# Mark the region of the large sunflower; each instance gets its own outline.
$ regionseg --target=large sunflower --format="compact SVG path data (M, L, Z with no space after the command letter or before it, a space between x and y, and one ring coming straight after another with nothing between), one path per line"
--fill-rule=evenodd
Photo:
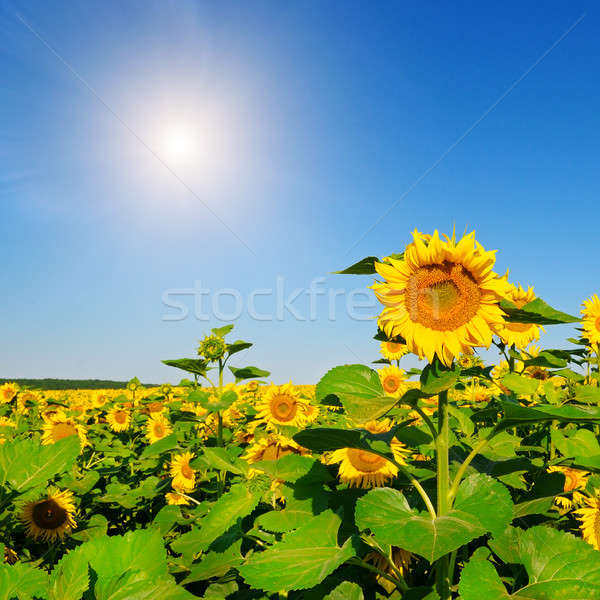
M395 398L399 398L406 392L408 388L406 380L406 372L396 366L387 366L377 371L384 391L387 395Z
M600 492L596 490L594 497L590 497L584 496L583 499L586 505L585 507L577 510L575 512L581 522L580 527L583 539L590 544L597 550L600 550Z
M600 299L597 294L595 294L583 302L583 308L581 312L583 316L582 323L584 334L590 344L596 347L600 344Z
M508 346L514 345L519 349L525 349L531 342L540 338L540 331L545 331L542 326L534 324L511 322L506 321L504 325L498 332L500 339ZM536 298L532 286L525 290L520 285L516 286L507 282L507 291L505 296L508 301L514 304L517 308L521 308Z
M19 386L15 383L9 383L7 382L0 386L0 404L9 403L16 395L19 390Z
M269 387L261 400L256 404L257 412L256 418L261 421L266 423L268 427L272 427L276 425L293 426L299 427L305 424L306 420L306 401L302 399L291 383L280 386L273 385Z
M190 466L190 462L194 457L193 453L189 452L184 452L184 453L174 456L171 461L170 468L170 474L173 479L172 484L173 488L179 491L190 491L194 489L195 485L195 475L196 471Z
M45 421L43 426L42 441L43 446L53 444L62 439L72 436L77 435L79 439L82 450L88 443L85 427L79 423L72 417L67 417L63 412L59 411Z
M354 448L342 448L332 452L324 459L327 464L339 464L339 477L342 482L346 483L351 487L371 488L384 486L398 474L398 468L391 462L379 455L368 451ZM402 465L406 464L404 457L407 451L403 443L394 438L390 445L395 461ZM386 419L378 423L373 421L362 426L372 433L383 433L390 430L392 422Z
M25 503L21 511L20 519L25 525L27 535L35 539L39 538L51 542L58 538L62 539L66 533L70 532L76 525L74 518L75 506L72 499L73 495L71 491L58 492L58 490L50 489L47 494L48 497Z
M271 433L271 434L255 442L247 448L242 458L246 460L250 465L260 461L276 460L288 454L307 454L311 452L294 442L293 440L282 435Z
M106 415L106 419L112 431L119 432L126 431L130 427L131 419L130 411L115 405Z
M408 349L406 345L401 343L389 341L383 341L380 346L380 351L383 357L389 360L398 360L408 353Z
M172 429L170 422L161 414L154 414L146 421L146 436L150 444L154 443L165 437L171 433Z
M379 317L378 324L389 337L400 336L405 339L408 349L422 358L426 357L431 362L435 355L448 367L454 358L472 347L484 346L489 348L494 333L504 324L504 315L498 303L504 296L506 282L493 272L495 253L484 249L475 239L474 233L465 236L457 242L453 239L441 240L437 229L430 238L415 230L412 243L407 246L403 259L386 258L385 262L375 263L376 270L386 281L372 285L376 296L385 307Z

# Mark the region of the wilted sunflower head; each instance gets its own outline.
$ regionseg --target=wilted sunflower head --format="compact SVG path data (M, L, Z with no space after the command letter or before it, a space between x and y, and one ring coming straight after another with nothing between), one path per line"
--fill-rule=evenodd
M308 454L310 451L300 446L290 438L277 434L272 433L249 446L242 457L246 461L251 464L261 461L277 460L283 456L290 454Z
M29 501L23 505L20 515L20 519L26 527L26 534L30 537L51 542L59 538L61 539L75 527L76 523L73 517L75 510L72 492L67 490L60 492L55 489L49 489L46 497L35 501Z
M280 386L274 385L270 386L256 406L258 412L256 416L257 420L266 423L269 429L277 425L290 426L301 426L305 424L307 420L306 409L307 401L300 397L299 393L291 383Z
M412 243L408 245L402 259L387 258L385 262L375 262L375 268L385 280L372 286L378 299L385 306L377 323L389 338L401 335L410 351L431 362L436 355L443 364L449 366L455 357L473 347L490 346L494 334L504 323L504 314L499 305L506 288L506 282L493 272L495 253L484 249L475 239L473 232L457 241L453 238L440 239L437 229L430 238L415 230Z
M583 316L582 321L583 332L589 343L593 346L597 348L600 343L600 299L596 293L583 302L581 312Z
M199 343L198 354L208 360L218 360L224 357L227 347L225 340L220 336L213 334L206 337Z
M535 324L512 322L506 321L503 326L499 329L498 334L502 342L508 346L514 345L519 349L524 349L534 340L540 339L540 331L545 331L543 327ZM507 282L507 288L505 298L510 302L514 304L517 308L521 308L536 298L532 286L525 290L520 285L516 286Z
M16 395L19 390L19 386L15 383L9 383L7 382L0 386L0 404L9 403Z

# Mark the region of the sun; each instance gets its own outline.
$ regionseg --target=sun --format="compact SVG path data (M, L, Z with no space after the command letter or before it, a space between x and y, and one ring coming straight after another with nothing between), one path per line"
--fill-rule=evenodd
M180 124L168 127L163 133L160 143L160 153L167 163L171 165L178 166L190 162L194 157L197 151L196 137L193 127Z

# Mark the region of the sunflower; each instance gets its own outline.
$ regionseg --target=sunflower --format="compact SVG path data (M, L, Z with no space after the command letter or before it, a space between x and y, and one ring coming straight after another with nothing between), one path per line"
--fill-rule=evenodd
M575 511L577 518L581 521L580 528L583 539L591 545L597 550L600 550L600 491L596 489L594 497L583 496L583 500L586 506Z
M131 421L131 416L129 411L121 407L115 406L106 414L106 419L112 431L119 432L126 431L130 427Z
M597 294L595 294L583 302L583 308L581 312L583 316L582 320L583 332L589 343L591 345L597 348L600 343L600 299Z
M198 349L198 354L208 360L218 360L223 358L227 349L226 341L220 336L216 335L211 335L205 337L200 343Z
M159 440L162 439L171 433L172 429L170 422L161 414L154 414L146 421L146 436L150 444L154 443Z
M102 408L107 403L109 399L109 395L105 392L98 391L93 393L91 399L91 404L93 408L98 409Z
M455 357L473 347L490 346L494 333L504 325L504 315L499 305L508 284L491 270L495 262L495 253L484 249L475 239L474 233L465 236L457 242L453 239L441 240L437 229L430 239L415 230L412 243L406 248L403 259L386 258L385 262L375 262L376 271L386 280L372 285L378 299L385 307L379 317L378 323L388 337L400 336L405 339L408 349L422 358L426 357L431 362L436 355L443 364L449 366Z
M195 486L195 475L196 471L190 466L190 462L194 457L193 453L189 452L184 452L184 453L174 456L171 461L170 468L170 474L173 479L172 486L176 489L182 491L191 491Z
M40 403L40 397L38 392L30 390L24 390L19 393L17 397L17 403L16 412L19 414L24 414L32 407Z
M460 367L464 369L469 369L475 367L484 367L483 361L479 357L475 355L471 349L468 351L463 353L457 358L457 362Z
M18 560L18 555L16 551L11 548L7 547L9 546L4 546L4 562L11 565L17 562Z
M464 390L455 390L455 398L467 404L475 404L490 401L496 390L490 387L483 385L474 379L466 385Z
M399 368L394 366L387 366L377 371L384 391L387 395L395 398L399 398L407 391L408 387L406 384L406 372Z
M7 382L0 386L0 404L4 404L8 403L15 397L19 390L19 386L15 383L9 383Z
M247 383L245 390L248 393L255 393L259 390L260 382L256 380L254 380Z
M167 501L167 504L172 505L189 505L190 503L189 499L184 495L176 490L173 492L169 492L164 495Z
M46 420L43 426L42 441L43 446L53 444L62 439L68 437L75 435L79 437L81 449L83 449L88 443L85 427L79 423L72 417L67 417L62 411L58 411Z
M21 510L20 519L25 525L27 535L35 539L40 538L46 541L51 542L59 538L61 539L75 527L76 523L73 517L75 510L75 506L72 499L73 495L71 491L67 490L61 492L52 488L48 490L47 497L25 503Z
M262 399L256 404L257 412L256 418L261 421L267 423L267 427L271 428L276 425L283 425L300 427L306 423L305 405L308 403L301 398L291 383L280 386L273 385L269 387Z
M545 331L542 326L534 324L511 322L506 321L504 325L498 332L501 341L508 346L514 346L519 349L524 349L534 340L540 339L540 331ZM517 308L521 308L536 298L532 286L525 290L520 285L516 286L507 282L507 290L505 297L508 301L514 304Z
M380 351L383 357L389 360L398 360L408 353L408 349L406 345L401 343L389 341L383 341L380 346Z
M410 564L415 557L411 552L395 546L391 546L391 559L378 552L374 551L367 553L363 560L368 563L373 564L378 570L393 576L399 572L404 578L407 574ZM376 580L389 594L397 587L392 582L378 574Z
M563 493L573 492L573 500L562 496L555 497L555 503L564 510L571 510L575 500L580 501L574 503L580 503L584 496L574 490L585 489L589 475L589 472L569 467L556 466L552 466L547 469L550 472L558 472L563 474L565 478Z
M251 464L267 460L276 460L288 454L308 454L311 452L294 442L293 440L282 435L272 433L267 436L255 442L247 448L242 458Z

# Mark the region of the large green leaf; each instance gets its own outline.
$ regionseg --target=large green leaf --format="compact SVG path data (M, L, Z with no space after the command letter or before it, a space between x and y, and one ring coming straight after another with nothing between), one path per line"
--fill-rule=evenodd
M525 530L509 528L501 535L490 541L490 546L494 552L506 560L523 564L529 578L529 583L508 597L517 600L548 600L568 598L570 600L589 600L593 598L600 598L600 564L598 552L582 540L567 533L543 526L538 526ZM493 581L496 575L486 568L482 576ZM485 596L491 600L505 598L502 596Z
M349 274L368 275L376 273L375 264L376 262L380 262L378 258L373 256L369 256L340 271L334 271L333 274Z
M536 299L520 308L518 308L512 303L504 299L500 303L501 308L507 315L506 320L512 322L527 323L543 325L547 325L569 323L580 322L579 318L554 309L540 298Z
M18 562L13 565L4 564L0 563L0 600L25 600L44 599L48 598L46 593L47 589L48 576L46 572L42 570L25 563Z
M38 440L33 439L17 440L0 445L0 483L7 482L10 486L19 491L23 491L41 484L70 469L80 451L80 442L78 436L73 435L47 446L42 446Z
M295 482L300 479L306 483L314 483L327 482L333 480L325 466L319 461L311 457L294 454L290 454L275 460L260 461L252 465L253 468L260 470L268 474L272 478L276 480L288 482Z
M89 584L88 567L88 561L85 553L78 549L64 555L52 572L50 577L49 594L49 600L80 600L87 589Z
M461 595L461 600L496 600L509 600L510 596L495 569L487 560L477 559L471 559L462 570L459 585L459 591Z
M356 507L356 523L360 530L371 529L378 541L400 547L420 555L432 562L489 531L497 531L505 528L512 518L513 505L507 490L498 482L483 474L475 474L463 480L457 494L454 508L445 516L432 519L429 513L421 513L412 509L401 492L388 488L381 488L373 490L358 500Z
M197 552L207 550L214 540L224 533L240 519L250 514L258 504L263 493L268 486L267 482L261 481L250 487L245 483L234 484L229 491L213 504L207 516L202 519L199 529L192 530L171 544L174 551L180 553L184 551L185 545L193 544Z
M174 432L161 439L145 447L141 455L141 458L156 457L166 452L170 452L178 447L178 443Z
M421 386L421 390L424 394L431 395L437 394L454 386L460 375L460 369L452 369L445 367L437 359L431 364L426 365L421 374L420 378Z
M182 583L187 584L198 581L202 581L214 577L220 577L226 574L232 568L236 568L243 563L243 559L241 552L241 547L242 541L239 540L222 553L214 552L210 552L203 556L201 562L193 564L189 574Z
M239 340L235 342L227 345L227 351L229 356L249 348L253 345L252 343Z
M348 581L344 581L322 599L325 600L364 600L364 596L362 588L358 584Z
M332 511L328 510L309 520L301 527L285 535L281 541L265 551L253 553L239 569L240 573L246 582L252 586L270 592L277 592L304 589L315 586L341 564L355 555L352 538L348 539L341 548L337 543L337 533L342 519Z
M176 359L162 360L163 363L169 366L181 369L185 371L193 374L202 376L205 375L208 368L208 361L197 359L182 358L184 359Z
M349 417L357 423L363 423L379 417L385 414L397 403L397 399L385 395L378 373L364 365L356 364L335 367L326 373L316 386L316 398L319 403L330 395L338 398Z
M533 394L537 391L539 384L538 380L529 378L515 373L509 373L503 377L501 381L504 386L513 392L518 395L529 395Z
M232 373L235 377L236 383L243 380L248 379L258 379L268 377L270 374L270 372L259 368L254 366L249 366L241 368L235 368L230 366L229 368Z

